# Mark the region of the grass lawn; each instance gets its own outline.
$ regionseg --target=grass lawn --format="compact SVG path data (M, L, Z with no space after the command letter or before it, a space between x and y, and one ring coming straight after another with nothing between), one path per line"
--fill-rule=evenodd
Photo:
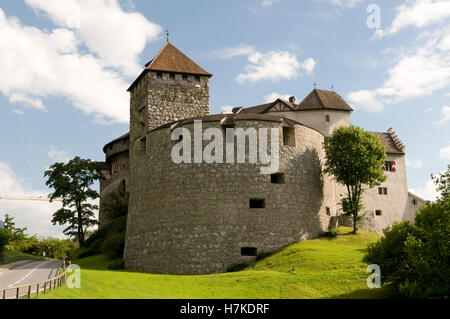
M368 244L377 240L380 235L362 230L356 235L350 234L351 228L339 227L337 239L323 238L303 241L287 247L268 257L253 263L243 270L231 273L187 276L167 275L107 270L107 265L111 262L103 255L72 260L81 267L81 289L60 288L38 298L90 299L103 298L154 298L175 299L246 298L256 299L261 298L270 299L287 298L386 298L395 297L388 289L368 289L366 285L367 276L366 267L362 260ZM291 268L296 265L296 274L291 274Z

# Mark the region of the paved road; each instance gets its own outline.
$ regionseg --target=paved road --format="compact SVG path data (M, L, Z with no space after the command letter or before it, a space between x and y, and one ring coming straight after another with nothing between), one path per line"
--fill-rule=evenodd
M25 285L32 283L48 280L57 276L59 270L62 265L62 261L58 260L53 260L49 261L35 261L19 266L4 273L0 274L0 293L2 288L6 288ZM12 298L16 296L17 290L9 290L6 294L6 298ZM19 293L20 295L28 293L28 286L20 289ZM36 285L32 285L32 294L35 294L37 289ZM43 286L41 285L39 290L43 292ZM0 299L4 296L0 295Z

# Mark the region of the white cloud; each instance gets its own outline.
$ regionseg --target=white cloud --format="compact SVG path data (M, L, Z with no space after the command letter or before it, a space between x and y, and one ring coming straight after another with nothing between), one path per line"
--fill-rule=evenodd
M349 93L347 97L352 105L356 109L362 109L371 112L379 112L383 110L383 104L378 101L374 92L367 90L362 90L358 91Z
M394 34L408 27L422 28L430 25L439 23L450 17L450 1L446 0L420 0L412 1L410 0L394 9L397 13L390 27L386 30L379 30L377 34L380 36Z
M448 87L450 84L450 57L449 50L443 50L444 46L439 46L447 35L450 30L450 28L446 28L421 34L408 52L401 51L396 58L393 66L387 71L388 77L379 88L372 90L363 90L350 93L356 102L360 102L367 111L379 111L383 109L383 105L387 104L398 103L413 98L432 95L435 91Z
M72 158L71 154L67 151L61 150L59 150L52 145L51 144L49 152L47 153L49 158L57 162L67 162Z
M227 114L231 114L234 107L235 106L222 106L221 108L221 112Z
M433 110L434 109L430 107L430 108L425 109L425 113L431 113Z
M287 51L271 51L265 54L257 52L250 54L248 58L250 64L245 67L245 72L238 75L236 79L239 83L250 82L255 82L265 80L276 81L282 79L293 79L297 77L301 68L308 73L312 72L316 64L314 60L310 58L301 63L297 60L297 56Z
M433 124L440 125L441 125L450 120L450 106L443 106L441 110L442 118L438 121Z
M412 161L406 160L406 166L412 168L420 168L424 165L423 164L422 160L418 159L419 160L414 160Z
M309 74L311 74L313 71L317 63L316 62L313 58L308 58L303 62L301 67Z
M118 73L108 69L104 61L88 53L81 53L78 49L79 41L74 33L67 29L55 29L51 31L43 31L34 27L25 26L16 18L8 18L0 8L0 92L9 98L12 103L24 103L28 106L43 109L41 100L49 96L63 97L70 101L74 106L87 114L94 114L94 118L101 118L105 117L113 121L125 123L129 121L129 98L126 91L128 84Z
M265 102L267 103L274 102L276 99L281 98L279 99L289 100L289 97L293 96L289 94L280 94L276 92L274 92L264 97Z
M440 159L445 160L449 160L450 162L450 144L449 146L441 148L440 151Z
M149 21L140 13L123 11L119 3L115 0L25 0L27 4L37 11L46 13L51 20L60 27L72 29L76 36L88 47L90 51L98 55L106 65L119 69L129 76L137 76L141 70L139 63L139 55L144 49L148 41L156 40L162 31L162 27Z
M263 0L261 5L264 7L271 6L272 6L276 3L280 1L278 0Z
M65 227L51 224L52 214L61 207L61 203L51 203L44 201L6 200L0 200L0 219L2 219L6 213L14 217L17 226L22 227L27 227L28 234L35 234L41 236L49 236L64 237L62 231ZM35 190L23 185L23 183L11 168L6 162L0 162L0 197L41 197L46 198L49 192L44 190Z
M16 114L20 115L24 115L24 112L22 110L16 109L12 109L11 111Z
M436 190L436 186L433 180L428 180L425 184L409 190L412 193L426 200L435 201L440 195Z
M316 2L326 2L332 5L336 6L352 8L353 7L359 3L363 1L361 0L313 0Z
M225 48L213 51L212 55L217 58L220 59L228 59L233 58L239 56L247 56L255 52L254 47L249 45L243 44L241 44L237 47L233 47Z

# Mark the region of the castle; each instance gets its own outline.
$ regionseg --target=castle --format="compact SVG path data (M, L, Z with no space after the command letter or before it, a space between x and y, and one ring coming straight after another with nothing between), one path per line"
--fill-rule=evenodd
M260 254L270 252L301 240L316 237L331 227L348 224L349 220L340 216L339 202L347 190L321 171L325 155L322 144L325 136L330 135L334 128L350 125L352 109L336 92L314 89L298 105L294 96L288 100L278 99L270 103L246 108L235 107L232 114L210 114L209 93L209 79L213 77L168 41L161 50L130 87L130 132L108 143L104 148L108 170L106 180L101 181L100 224L107 223L107 218L101 208L108 194L119 191L126 191L130 193L124 257L126 269L174 274L199 274L223 272L233 265L253 260ZM279 169L271 175L260 174L261 162L236 164L224 163L174 163L171 157L172 147L180 141L172 141L171 134L177 128L182 127L193 133L195 123L202 120L202 129L215 128L222 130L229 128L263 128L280 130ZM388 178L382 185L366 191L364 197L365 218L360 227L378 232L396 221L413 220L415 211L424 205L425 201L408 192L406 176L405 147L390 128L387 132L374 132L386 149L387 159L383 168Z

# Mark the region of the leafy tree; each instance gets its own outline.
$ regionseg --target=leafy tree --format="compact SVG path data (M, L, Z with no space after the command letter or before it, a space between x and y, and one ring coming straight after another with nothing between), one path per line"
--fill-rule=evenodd
M26 237L25 231L28 229L26 227L22 228L20 228L16 227L16 225L14 221L14 217L11 216L7 214L5 214L3 225L3 227L8 236L10 241L20 241L24 240Z
M98 209L98 205L91 205L88 200L96 200L99 196L97 191L91 188L95 181L104 178L101 164L91 160L75 157L66 164L62 163L55 163L45 172L44 176L47 177L46 185L53 188L54 192L48 195L51 202L55 199L61 199L63 207L53 214L52 224L69 225L64 231L64 234L78 238L80 245L83 245L86 229L99 223L94 217L94 211Z
M0 228L0 258L3 254L3 250L4 252L5 247L8 243L9 241L9 237L7 233L4 229Z
M437 187L437 191L441 193L441 198L444 199L450 197L450 163L447 167L447 171L445 173L437 175L438 176L431 176L434 181Z
M345 185L347 189L347 197L340 202L345 215L353 217L353 233L357 232L357 221L362 217L358 214L362 207L362 198L365 185L371 188L383 182L386 178L381 168L385 160L386 156L385 150L378 138L374 135L356 126L344 127L344 126L334 130L331 136L325 137L324 146L326 153L326 159L324 172L334 177L338 183Z
M450 197L433 203L429 203L420 209L416 214L415 225L408 222L397 223L384 230L384 236L376 243L369 245L364 261L370 264L378 264L381 269L383 280L391 284L404 296L412 298L436 298L449 297L450 291Z

